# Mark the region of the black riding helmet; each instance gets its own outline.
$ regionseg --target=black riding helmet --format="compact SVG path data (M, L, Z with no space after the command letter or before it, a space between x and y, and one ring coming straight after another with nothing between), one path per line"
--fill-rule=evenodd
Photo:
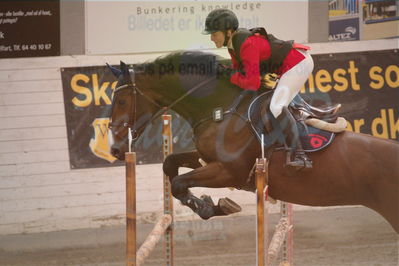
M226 9L218 9L211 11L208 15L205 22L205 28L203 32L201 33L206 34L210 34L214 32L221 31L225 32L230 29L235 31L238 27L239 23L237 18L235 14L230 10Z

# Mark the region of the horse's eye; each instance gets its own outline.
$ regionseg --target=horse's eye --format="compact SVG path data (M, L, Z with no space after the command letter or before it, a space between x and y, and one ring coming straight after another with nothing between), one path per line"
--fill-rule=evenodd
M126 104L126 100L122 99L120 99L119 101L118 99L118 104L121 105L125 105Z

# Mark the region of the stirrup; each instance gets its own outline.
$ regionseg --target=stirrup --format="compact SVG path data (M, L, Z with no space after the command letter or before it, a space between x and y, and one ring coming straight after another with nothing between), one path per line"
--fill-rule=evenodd
M294 158L292 161L289 153L287 153L287 158L286 165L288 166L296 169L299 170L303 168L307 169L311 169L312 167L312 162L303 151L298 151L294 153Z

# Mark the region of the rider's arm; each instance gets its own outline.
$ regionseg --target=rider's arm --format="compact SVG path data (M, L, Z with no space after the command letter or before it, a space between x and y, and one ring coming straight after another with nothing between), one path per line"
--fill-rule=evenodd
M255 91L259 89L260 85L260 50L252 40L249 37L241 46L240 54L242 59L243 66L245 73L244 75L238 72L232 75L230 81L234 84L240 87L245 90L251 90Z

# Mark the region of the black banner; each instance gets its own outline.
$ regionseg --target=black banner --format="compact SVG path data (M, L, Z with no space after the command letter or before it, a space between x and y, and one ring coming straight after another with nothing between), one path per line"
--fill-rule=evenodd
M335 103L342 103L340 114L348 120L348 130L370 134L382 138L399 140L399 122L398 118L399 104L399 83L398 50L378 51L314 55L315 67L313 73L301 91L303 97L310 103L316 105ZM116 85L116 79L105 66L90 67L65 68L61 70L62 77L71 168L101 167L122 164L108 153L108 120L111 104L111 94ZM134 148L137 152L139 164L158 163L162 161L162 154L161 121L157 120L147 128L141 138L136 143ZM192 141L192 132L188 124L175 113L173 119L174 152L186 151L194 148Z
M71 169L95 167L101 167L113 165L121 165L121 162L116 161L116 158L109 154L108 133L108 127L112 101L112 93L116 86L117 81L108 68L103 66L95 67L61 68L63 87L66 119ZM139 139L135 144L134 149L137 153L137 164L161 163L163 159L162 144L162 126L161 117L149 125ZM190 127L178 114L172 113L173 150L176 152L187 150L194 148L191 138L192 132Z
M59 0L44 0L40 1L1 1L0 8L0 58L32 57L43 56L53 56L60 55L60 7Z
M319 104L323 102L342 103L340 114L349 121L348 129L357 132L369 134L379 137L389 139L399 140L399 122L398 118L399 106L399 50L385 50L383 51L375 51L333 54L313 55L315 66L312 74L302 91L306 93L302 96L310 103Z

